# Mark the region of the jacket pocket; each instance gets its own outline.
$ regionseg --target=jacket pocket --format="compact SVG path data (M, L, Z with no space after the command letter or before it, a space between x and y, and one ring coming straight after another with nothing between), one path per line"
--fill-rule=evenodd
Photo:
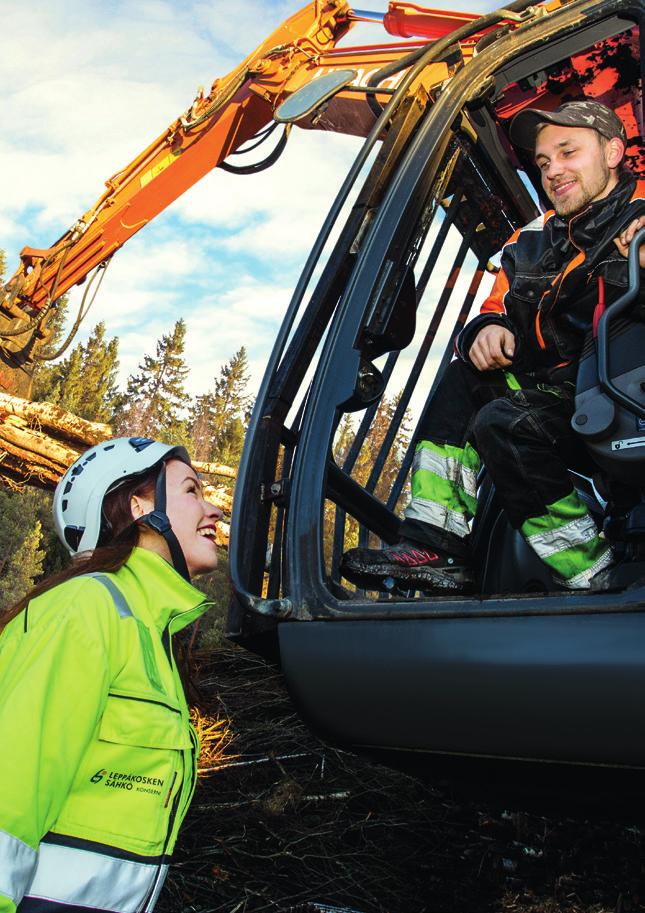
M591 283L597 280L597 276L602 276L606 284L618 290L618 295L628 287L628 267L626 259L619 257L618 259L612 258L604 261L596 267L591 279ZM613 298L618 297L615 292Z
M192 746L189 730L178 707L153 699L128 695L110 694L100 723L98 735L99 740L121 744L154 749L186 749Z
M545 291L550 287L555 275L539 276L520 275L515 276L511 285L510 293L512 297L531 304L537 308Z
M171 813L181 791L184 777L184 756L192 744L189 727L178 708L142 697L110 694L94 737L80 766L71 791L54 831L110 844L141 854L154 856L164 852L171 823Z

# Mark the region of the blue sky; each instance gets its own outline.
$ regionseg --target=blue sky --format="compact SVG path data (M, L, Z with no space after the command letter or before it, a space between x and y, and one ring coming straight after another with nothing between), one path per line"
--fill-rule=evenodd
M143 149L192 102L198 88L229 72L282 21L305 4L299 2L247 0L201 0L197 2L68 0L53 4L44 0L0 0L3 35L0 75L4 91L0 100L0 246L7 254L7 273L14 272L22 246L48 247L100 196L104 181ZM301 266L345 172L359 148L359 139L295 130L279 164L257 176L237 177L215 169L116 253L99 294L78 338L83 339L98 320L105 320L110 335L119 335L122 381L134 370L145 352L153 352L156 339L182 315L188 326L186 357L191 370L188 385L191 394L204 393L221 367L241 345L247 346L255 389ZM350 32L350 44L393 40L377 25ZM359 8L386 11L383 0L360 0ZM470 2L464 6L475 13L496 8L491 2Z

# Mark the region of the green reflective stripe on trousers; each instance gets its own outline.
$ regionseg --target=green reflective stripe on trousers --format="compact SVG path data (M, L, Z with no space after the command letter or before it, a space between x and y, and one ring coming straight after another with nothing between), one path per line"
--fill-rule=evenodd
M581 578L579 586L584 586L583 580L589 581L597 572L609 564L611 557L611 550L604 539L597 537L594 541L583 547L581 546L570 548L543 560L564 583L572 583L575 578Z
M476 499L477 487L477 472L465 466L456 458L442 456L433 451L426 448L421 448L416 451L412 469L413 477L422 470L433 474L447 481L455 484L468 495Z
M463 514L469 518L473 516L476 508L476 481L481 462L477 453L469 443L463 449L452 445L439 445L429 441L421 441L416 448L412 474L412 504L417 499L435 503L445 510Z
M543 560L566 549L579 546L584 546L598 536L598 530L591 516L587 513L583 516L550 530L543 530L527 537L531 545Z
M412 501L419 499L436 503L447 509L461 513L470 517L474 515L477 499L469 495L454 483L446 480L433 473L424 470L420 470L413 475L412 482Z
M417 453L421 450L428 450L435 453L441 457L447 458L451 458L460 462L468 469L478 472L481 466L481 460L476 450L467 442L464 448L447 444L437 444L428 440L423 440L418 443L415 453Z
M527 519L522 526L522 531L526 538L542 532L548 533L573 521L589 516L587 509L576 492L572 491L569 495L547 506L547 513L538 517Z
M521 527L522 534L537 554L563 582L572 582L575 577L577 586L584 586L592 576L609 563L611 556L610 547L599 534L595 523L575 491L547 507L547 514L526 520Z
M576 589L581 588L590 588L592 579L595 575L613 563L613 553L611 548L607 547L600 555L597 561L590 567L580 574L574 577L566 579L562 579L561 583L567 587Z

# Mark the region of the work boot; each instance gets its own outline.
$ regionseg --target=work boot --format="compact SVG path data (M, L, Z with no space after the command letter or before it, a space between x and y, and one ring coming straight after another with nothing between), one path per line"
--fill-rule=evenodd
M437 548L408 541L403 541L395 545L380 549L355 548L346 552L341 559L340 572L351 582L364 589L390 591L395 588L446 594L464 592L473 581L465 560L456 558Z

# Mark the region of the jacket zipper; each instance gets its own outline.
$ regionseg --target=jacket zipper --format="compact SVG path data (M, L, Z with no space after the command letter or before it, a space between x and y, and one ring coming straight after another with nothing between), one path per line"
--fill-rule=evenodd
M185 753L184 749L178 749L180 753L182 768L181 780L174 796L168 821L166 836L156 877L152 886L141 906L140 911L145 911L158 886L168 847L172 837L176 818L180 803L182 793L186 784L186 775ZM164 630L161 637L163 647L172 670L174 682L178 679L178 675L172 650L170 624L168 624ZM190 796L192 792L192 784L195 778L195 768L194 757L195 753L194 738L189 719L187 720L191 742L192 775L190 788L186 794ZM166 806L177 780L177 772L175 771L166 804ZM183 715L180 710L171 707L169 708ZM161 702L149 701L152 703L163 703ZM166 703L161 705L169 707Z
M185 779L183 775L184 769L184 751L180 750L182 765L182 778L173 798L169 816L166 837L161 855L161 860L158 866L157 873L153 883L142 903L139 909L140 913L144 913L147 908L150 901L154 896L157 890L167 855L167 850L172 834L176 817L183 785ZM175 771L173 777L167 799L164 807L166 808L178 776L177 771Z
M172 837L175 823L181 800L181 796L186 786L186 772L185 749L178 749L180 753L182 768L181 780L174 796L168 822L166 837L162 853L162 859L154 883L141 906L141 911L145 911L147 906L157 889L168 847ZM174 682L179 678L172 650L170 622L164 630L161 637L162 643L173 673ZM195 736L188 718L186 722L188 726L191 743L191 774L190 785L186 793L187 798L182 809L188 805L189 798L192 794L194 781L196 777L195 750ZM177 773L175 771L166 805L169 799L177 779ZM180 715L182 710L176 710ZM152 701L150 703L162 703Z
M536 336L540 349L546 350L546 343L543 336L541 328L541 317L543 300L548 291L543 294L537 309L535 321L535 330ZM570 260L567 266L575 260L579 254L584 254L584 251L576 244L571 235L572 224L577 219L587 213L590 208L589 207L569 221L568 230L568 238L572 246L578 251L578 255ZM553 302L546 313L547 317L552 312L557 302L565 276L567 267L565 267L559 275L560 279Z

